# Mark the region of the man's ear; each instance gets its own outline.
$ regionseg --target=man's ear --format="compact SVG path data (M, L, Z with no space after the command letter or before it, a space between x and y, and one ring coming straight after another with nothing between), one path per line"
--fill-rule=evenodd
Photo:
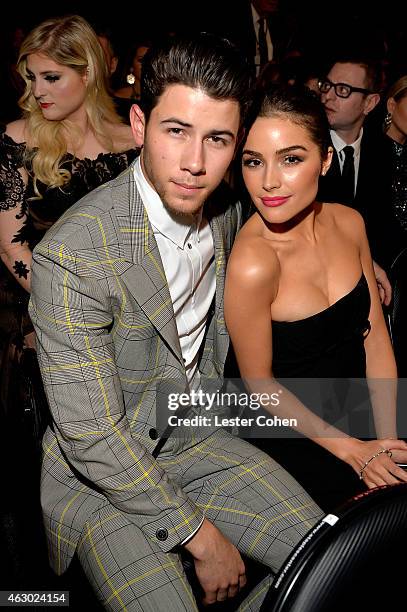
M326 159L322 162L321 173L322 176L325 176L329 169L331 165L333 156L333 148L331 145L329 148L328 146L328 151Z
M145 127L145 116L142 110L137 104L132 104L130 111L130 120L133 136L135 141L136 147L140 148L144 145Z
M376 107L380 100L380 94L376 93L372 93L374 94L368 94L366 98L364 113L366 116Z

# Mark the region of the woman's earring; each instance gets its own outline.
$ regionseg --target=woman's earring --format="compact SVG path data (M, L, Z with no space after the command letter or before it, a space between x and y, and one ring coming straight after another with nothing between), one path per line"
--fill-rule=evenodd
M385 116L383 126L385 131L387 131L389 128L392 122L392 113L388 111Z
M129 74L127 74L126 78L126 82L130 85L134 85L136 79L134 73L133 75L133 70L131 67Z

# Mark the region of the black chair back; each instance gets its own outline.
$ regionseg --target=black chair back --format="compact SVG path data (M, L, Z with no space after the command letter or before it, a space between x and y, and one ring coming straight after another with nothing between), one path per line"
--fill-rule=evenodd
M386 602L386 610L391 605L404 601L403 610L406 603L406 564L397 560L406 556L407 546L407 483L382 487L365 492L351 499L334 514L325 516L307 535L289 557L277 575L261 608L261 612L349 612L362 609L374 611L383 609L379 602Z

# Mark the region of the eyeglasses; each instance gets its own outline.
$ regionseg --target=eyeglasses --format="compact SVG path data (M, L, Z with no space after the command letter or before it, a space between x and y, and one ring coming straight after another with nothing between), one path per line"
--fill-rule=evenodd
M336 96L343 98L348 98L353 92L357 92L365 94L375 93L370 90L363 88L354 87L345 83L334 83L327 79L318 82L318 86L321 93L328 93L333 86Z

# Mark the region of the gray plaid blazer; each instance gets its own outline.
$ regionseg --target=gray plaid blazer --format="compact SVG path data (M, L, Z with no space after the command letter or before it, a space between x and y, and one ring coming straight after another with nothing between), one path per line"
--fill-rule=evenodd
M149 538L153 538L165 553L181 542L201 523L202 511L183 491L171 482L152 455L157 444L157 393L166 380L178 381L181 391L188 387L170 295L159 251L144 207L136 188L132 165L124 173L85 196L65 213L34 250L30 312L37 333L38 355L53 422L44 437L41 497L52 565L57 573L62 573L69 564L87 519L101 505L111 504L113 512L123 512ZM223 313L225 266L236 233L241 223L241 209L226 186L222 184L204 206L213 233L216 273L216 299L209 318L200 360L200 371L203 379L220 388L229 341Z

